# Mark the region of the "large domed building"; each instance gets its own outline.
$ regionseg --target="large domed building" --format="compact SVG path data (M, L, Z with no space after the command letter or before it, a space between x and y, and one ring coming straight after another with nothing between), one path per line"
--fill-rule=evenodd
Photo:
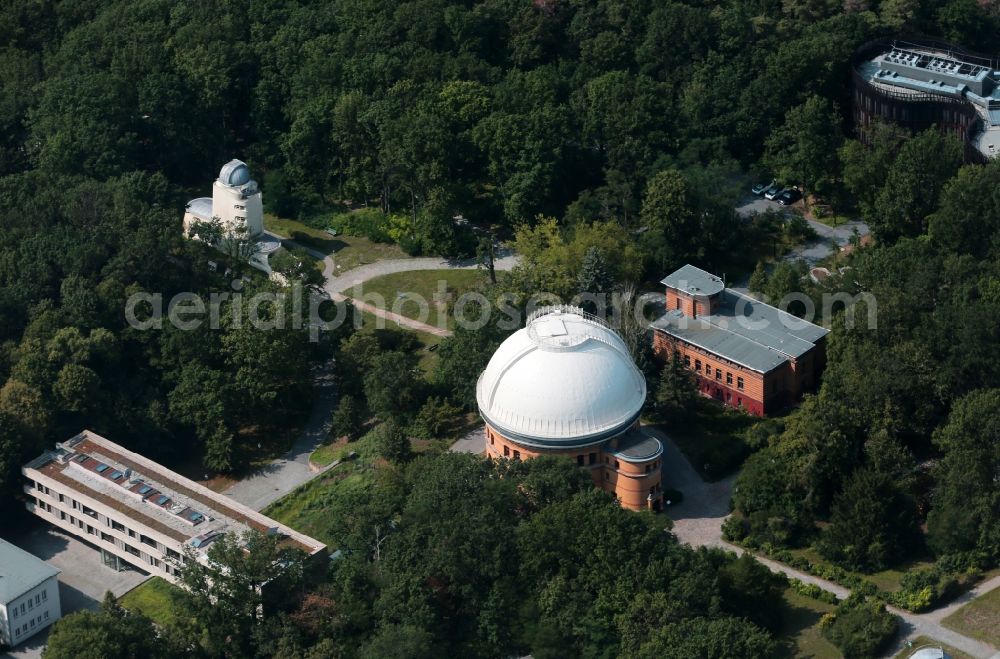
M614 494L624 508L660 510L662 501L661 472L662 443L639 429L639 418L646 396L646 384L621 337L605 323L573 306L542 309L529 316L526 327L511 335L497 350L477 382L477 403L486 425L486 446L489 457L520 460L545 455L564 455L589 470L596 485Z

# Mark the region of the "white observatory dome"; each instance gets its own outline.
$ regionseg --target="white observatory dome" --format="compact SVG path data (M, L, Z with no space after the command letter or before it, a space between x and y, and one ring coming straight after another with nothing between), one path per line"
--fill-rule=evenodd
M233 159L224 165L221 170L219 176L219 181L226 185L235 187L244 185L251 180L249 169L245 163L237 159Z
M645 401L646 384L621 337L601 321L573 307L557 307L538 311L528 318L527 326L503 341L477 382L477 402L483 419L502 435L525 445L548 448L582 446L603 441L628 429L638 417Z

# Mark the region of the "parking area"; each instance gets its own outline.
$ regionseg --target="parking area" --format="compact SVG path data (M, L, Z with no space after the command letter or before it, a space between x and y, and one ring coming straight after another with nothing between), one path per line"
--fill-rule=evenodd
M63 615L79 610L97 608L108 589L118 597L146 580L149 576L135 571L117 572L102 563L100 551L98 547L82 541L38 520L32 520L29 526L19 533L4 533L4 539L40 558L60 570L59 581L60 602ZM13 652L0 653L1 659L35 659L40 657L48 636L48 630L17 646Z

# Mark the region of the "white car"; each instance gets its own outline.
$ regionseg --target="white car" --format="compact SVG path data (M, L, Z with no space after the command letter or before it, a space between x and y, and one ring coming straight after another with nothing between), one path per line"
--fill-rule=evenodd
M767 200L774 200L784 192L785 188L777 184L774 184L765 191L764 196Z

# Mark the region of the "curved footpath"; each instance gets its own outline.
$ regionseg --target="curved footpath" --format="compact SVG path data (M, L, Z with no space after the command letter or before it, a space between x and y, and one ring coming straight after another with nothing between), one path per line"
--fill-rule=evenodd
M664 483L683 492L684 498L680 504L669 507L667 513L674 522L673 532L680 542L693 546L720 547L740 555L746 550L725 541L722 536L721 524L729 512L729 501L735 477L731 476L715 483L704 482L670 438L657 429L646 426L645 430L660 439L664 445ZM979 659L1000 659L1000 651L986 643L963 635L942 625L942 620L970 601L1000 586L1000 575L984 582L947 605L926 613L916 614L893 607L888 609L901 618L900 632L886 657L893 657L905 648L906 642L922 635L927 636ZM849 589L827 580L816 577L767 558L755 555L756 559L772 570L807 583L815 584L842 599L849 595Z
M223 492L238 501L256 510L260 510L321 473L309 469L310 454L329 438L330 422L337 399L333 380L334 368L332 360L317 368L314 374L315 398L311 412L298 439L287 453ZM419 270L454 269L473 269L479 266L475 260L449 261L433 258L398 259L365 264L337 276L333 276L335 259L311 248L271 234L277 239L303 249L315 257L324 260L325 289L332 299L351 299L341 292L373 278L387 274ZM442 336L450 336L450 331L401 316L352 299L352 304L376 315L410 328ZM506 254L495 262L496 270L510 270L518 261L516 256Z

